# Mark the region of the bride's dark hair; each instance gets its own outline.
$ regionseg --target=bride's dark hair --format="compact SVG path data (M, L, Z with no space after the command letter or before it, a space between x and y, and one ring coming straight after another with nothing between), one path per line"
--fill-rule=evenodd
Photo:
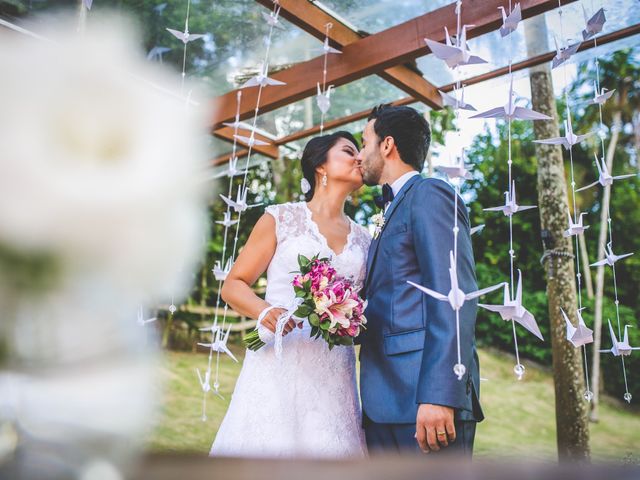
M353 143L359 149L359 144L355 137L350 133L346 131L339 131L334 133L313 138L305 146L302 156L301 161L303 176L309 183L310 187L309 191L305 195L305 200L310 201L313 197L316 185L315 178L316 168L322 165L327 161L328 153L341 137Z

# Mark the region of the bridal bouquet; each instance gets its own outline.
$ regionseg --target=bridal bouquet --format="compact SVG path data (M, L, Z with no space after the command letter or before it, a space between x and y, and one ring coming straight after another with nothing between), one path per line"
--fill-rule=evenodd
M280 317L276 331L276 347L281 339L282 328L292 316L299 318L307 318L311 327L311 337L322 338L326 341L330 349L337 345L353 345L353 340L360 332L361 328L365 328L366 319L363 313L367 303L360 297L352 282L338 275L327 258L319 258L319 254L309 259L302 255L298 255L298 263L300 268L292 283L296 295L296 299L292 307ZM260 339L257 328L244 338L245 345L252 350L257 350L266 344Z

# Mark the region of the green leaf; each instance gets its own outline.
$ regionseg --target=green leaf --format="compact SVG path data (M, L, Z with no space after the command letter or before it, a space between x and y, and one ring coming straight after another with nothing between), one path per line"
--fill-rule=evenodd
M311 313L308 318L309 320L310 325L311 325L314 327L318 327L320 324L320 319L317 313Z

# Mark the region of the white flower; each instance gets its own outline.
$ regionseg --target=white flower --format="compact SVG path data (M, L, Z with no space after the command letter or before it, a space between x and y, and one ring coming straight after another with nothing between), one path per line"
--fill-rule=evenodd
M67 34L54 35L55 43L37 41L29 37L0 33L2 74L0 78L0 172L0 243L25 252L46 252L60 259L67 271L100 273L124 291L147 297L177 293L178 284L184 284L193 264L199 257L205 229L205 205L202 187L195 182L196 174L204 168L205 152L202 147L202 113L185 107L185 103L155 89L139 78L166 85L177 75L148 64L139 46L123 23L103 19L93 23L82 37L77 36L73 27L64 24L59 28Z

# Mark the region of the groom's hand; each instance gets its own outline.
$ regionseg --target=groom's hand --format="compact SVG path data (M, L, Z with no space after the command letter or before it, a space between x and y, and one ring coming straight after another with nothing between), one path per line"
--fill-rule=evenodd
M418 409L416 423L416 438L422 451L426 453L430 451L438 451L442 447L447 447L449 443L454 442L456 437L454 422L454 411L452 408L438 405L426 404L421 404Z

